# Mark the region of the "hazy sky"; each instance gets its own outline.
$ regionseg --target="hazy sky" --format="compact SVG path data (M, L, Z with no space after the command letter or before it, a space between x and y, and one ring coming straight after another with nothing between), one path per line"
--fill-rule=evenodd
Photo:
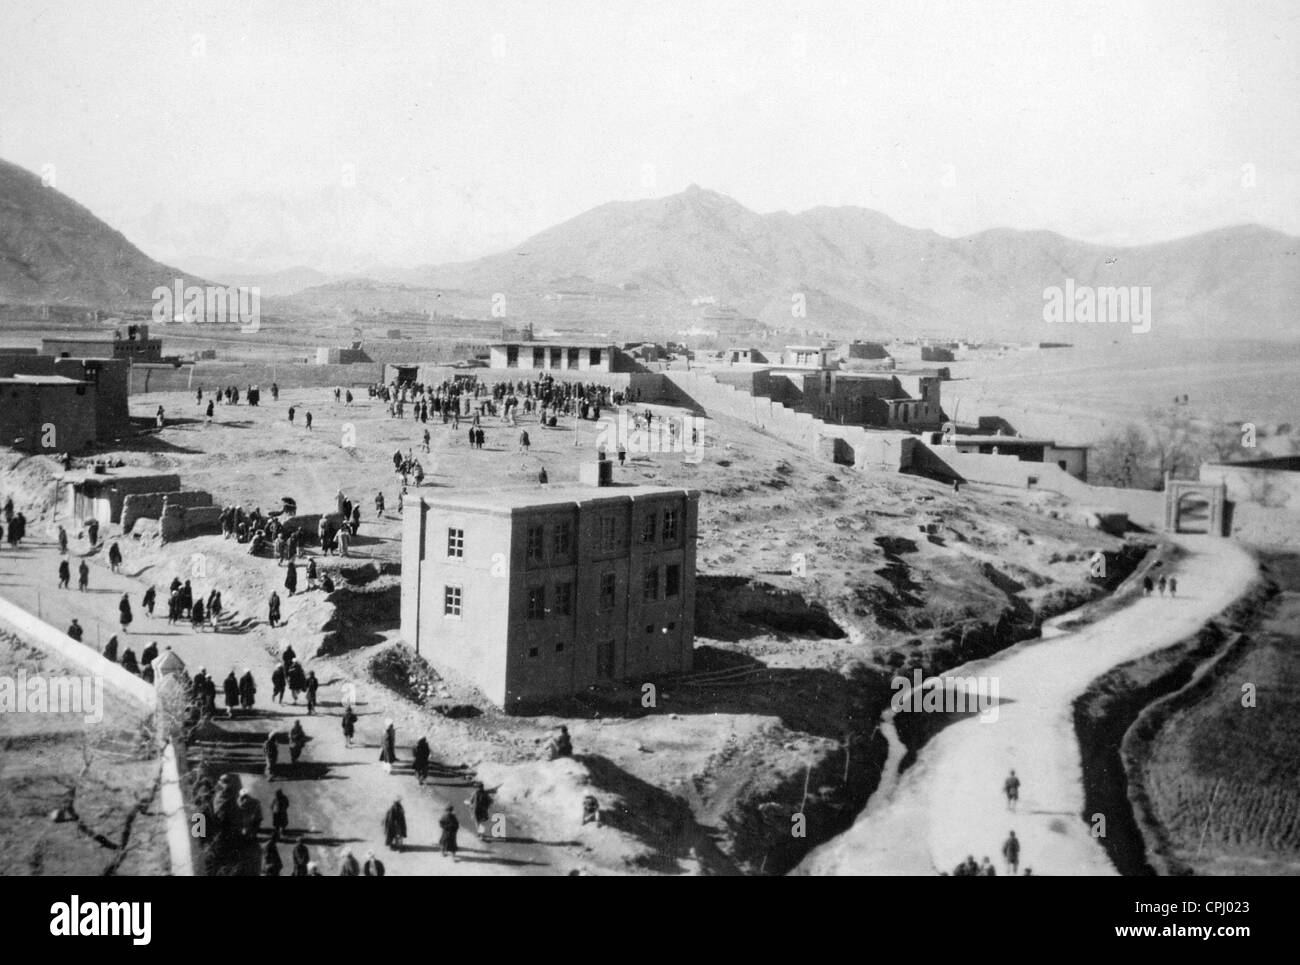
M4 0L0 10L0 156L36 171L53 164L59 188L117 225L153 207L250 195L303 199L346 183L424 213L437 227L440 212L460 205L453 242L467 253L497 248L607 200L672 194L693 182L721 191L759 212L851 203L880 210L904 223L955 235L991 227L1044 228L1098 242L1139 243L1252 220L1300 235L1300 4L1242 2L930 2L714 3L707 0L465 3L302 0L247 3Z

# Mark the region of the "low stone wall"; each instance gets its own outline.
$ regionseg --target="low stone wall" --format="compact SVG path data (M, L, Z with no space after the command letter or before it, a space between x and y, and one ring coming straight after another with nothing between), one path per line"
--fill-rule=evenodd
M124 497L120 521L123 532L130 532L138 518L155 519L162 519L168 507L176 511L198 507L211 507L214 501L211 493L204 491L173 491L169 492L141 493L128 494Z
M73 640L62 632L4 598L0 598L0 625L14 632L25 641L74 665L104 682L105 686L138 702L147 710L158 711L158 695L154 686L105 658L91 647ZM161 806L167 825L171 872L174 876L192 876L194 866L189 821L184 802L175 752L170 742L163 748L161 763Z
M206 394L220 387L235 385L240 389L241 397L249 385L258 385L262 391L261 405L271 404L270 386L274 381L281 389L346 387L366 385L382 379L383 365L379 363L338 364L283 363L273 364L226 362L198 362L191 366L172 367L132 366L130 392L134 395L156 392L194 392L201 386Z

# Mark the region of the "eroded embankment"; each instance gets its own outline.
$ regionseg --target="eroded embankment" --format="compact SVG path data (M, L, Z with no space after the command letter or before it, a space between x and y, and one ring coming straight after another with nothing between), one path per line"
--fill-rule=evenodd
M1252 616L1277 590L1276 585L1260 576L1245 594L1193 636L1138 660L1120 665L1093 681L1073 705L1074 723L1080 746L1084 788L1084 821L1098 814L1105 816L1105 834L1100 841L1120 875L1144 875L1180 873L1179 868L1152 858L1166 849L1162 831L1151 817L1140 788L1131 783L1125 757L1135 764L1144 757L1144 745L1164 717L1143 718L1144 712L1168 696L1187 688L1207 660L1215 659ZM1127 736L1136 724L1140 727L1132 742Z
M945 629L935 643L904 660L891 660L901 678L910 679L917 668L925 679L946 673L968 662L989 657L1018 643L1040 637L1044 622L1070 614L1078 616L1067 625L1072 627L1101 617L1120 602L1117 598L1140 588L1137 581L1166 552L1163 547L1134 542L1126 544L1118 553L1107 554L1106 578L1089 587L1063 587L1057 592L1041 597L1033 607L1008 605L996 622L967 623ZM962 714L929 713L896 715L894 722L899 738L907 749L901 763L902 770L910 767L925 744L944 728L964 718ZM1116 592L1128 582L1125 593Z

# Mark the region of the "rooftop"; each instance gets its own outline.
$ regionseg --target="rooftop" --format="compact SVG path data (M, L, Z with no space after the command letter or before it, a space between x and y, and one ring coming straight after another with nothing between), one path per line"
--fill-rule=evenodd
M55 385L80 386L91 384L85 381L57 375L32 375L19 373L12 377L0 378L0 384Z
M617 343L610 341L558 339L554 340L534 340L530 341L516 340L501 341L489 343L489 348L512 347L548 348L617 348Z
M1085 446L1077 446L1058 444L1053 439L1002 435L969 435L960 434L953 436L956 444L963 444L967 443L985 445L1018 446L1050 446L1054 448L1089 448Z
M432 507L442 506L475 509L499 513L506 513L548 507L571 507L578 504L658 496L698 494L696 491L678 487L666 487L642 485L615 485L600 487L575 483L562 483L555 485L520 487L496 490L419 494L408 494L406 501L410 503L421 501Z

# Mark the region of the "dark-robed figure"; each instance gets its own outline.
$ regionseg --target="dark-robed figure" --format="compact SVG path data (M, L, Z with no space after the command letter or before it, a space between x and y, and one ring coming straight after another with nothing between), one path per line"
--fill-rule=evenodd
M281 835L287 832L289 821L289 800L282 789L277 789L274 795L271 807L271 821L273 831Z
M262 876L274 877L280 875L283 867L283 863L278 852L277 843L278 835L274 833L267 842L264 849L262 860Z
M446 809L439 822L440 831L440 844L443 856L450 854L454 863L458 849L457 834L460 826L452 805L447 805Z
M281 605L279 595L274 591L272 591L268 603L268 622L273 629L279 624L281 617Z
M358 718L352 707L348 704L345 708L341 721L341 725L345 740L346 746L351 747L352 741L355 735L355 726Z
M291 560L288 561L284 585L289 595L292 596L295 592L297 588L297 568L295 563Z
M383 822L386 845L391 849L401 851L403 840L407 834L405 814L400 797L394 801L386 813Z
M300 663L295 660L290 666L288 672L288 683L293 701L296 703L300 693L306 689L307 685L306 676Z
M392 765L396 762L395 739L395 728L394 723L390 718L387 722L382 742L379 760L387 772L391 773Z
M292 763L297 763L307 741L307 738L299 720L295 721L292 726L289 737L289 746Z
M271 677L272 687L272 698L273 702L282 703L286 687L286 674L283 666L277 666L273 672Z
M308 876L308 865L310 861L310 855L309 850L305 842L300 839L292 850L293 869L292 876Z
M223 690L225 703L228 717L233 717L235 709L239 706L240 696L238 679L232 669L223 682Z
M256 690L255 682L252 674L251 669L247 669L239 681L239 695L241 708L245 710L249 710L253 709Z
M428 774L431 751L427 739L422 736L417 742L413 750L413 768L417 778L417 783L422 785L425 781Z
M312 671L307 674L305 685L306 707L309 715L314 714L317 701L317 696L319 685L315 672Z
M125 592L120 599L119 604L119 619L124 634L133 620L133 615L131 606L128 595Z
M121 666L130 673L138 675L140 670L135 653L132 649L128 648L122 653Z

